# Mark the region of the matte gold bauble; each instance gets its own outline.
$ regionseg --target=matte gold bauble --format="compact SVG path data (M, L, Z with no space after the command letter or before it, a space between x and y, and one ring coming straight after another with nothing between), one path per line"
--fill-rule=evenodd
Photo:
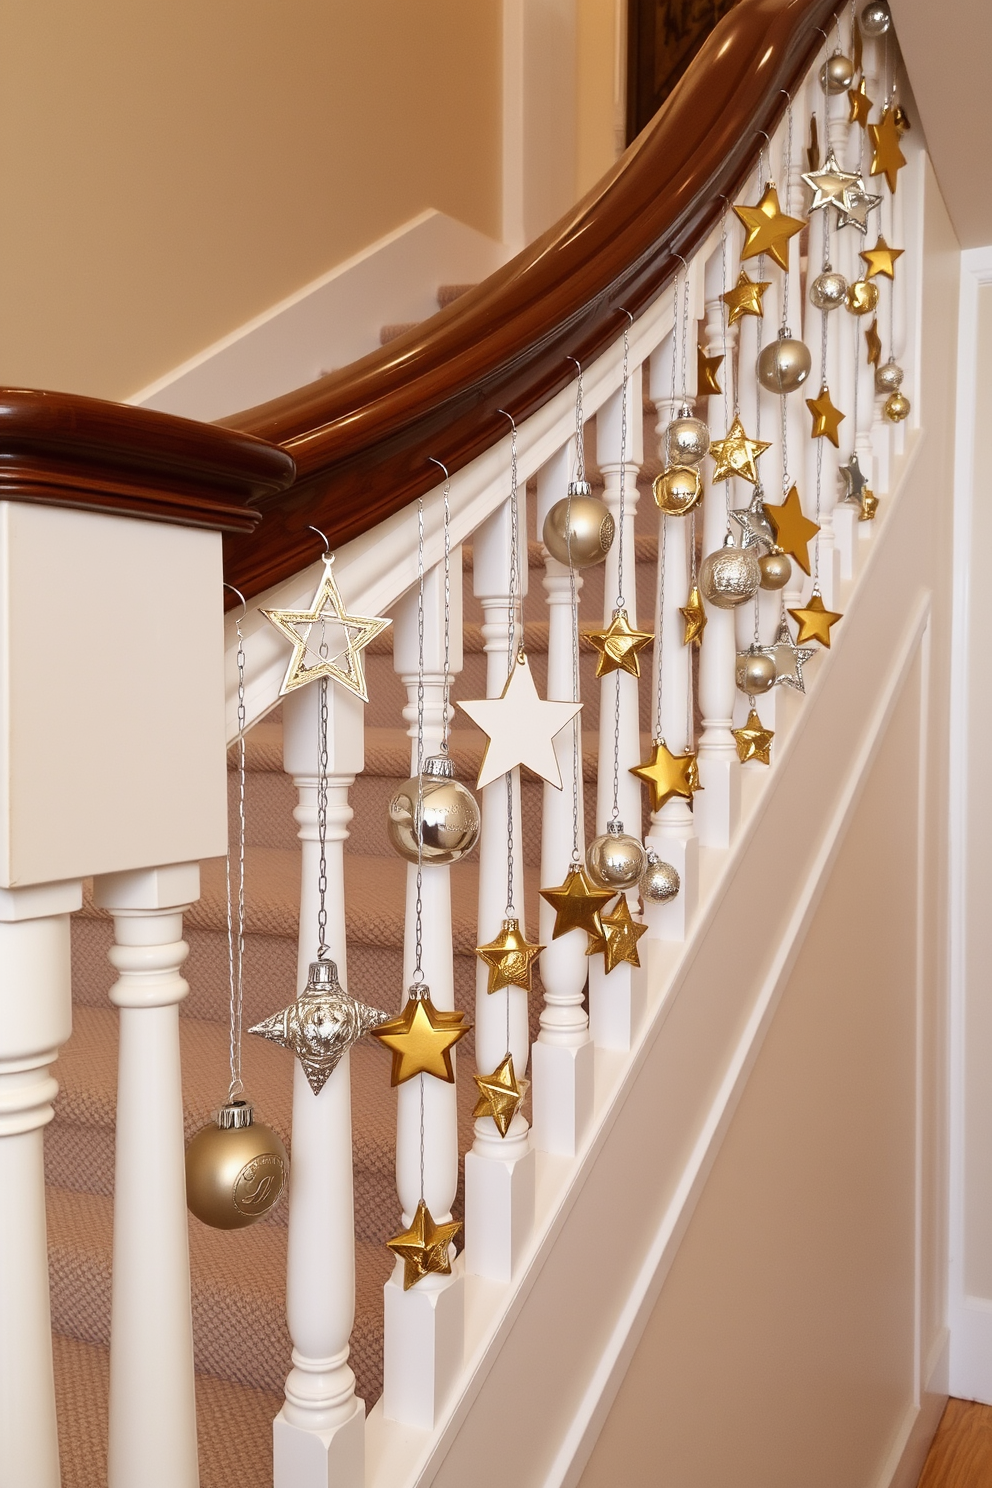
M647 851L647 863L639 882L640 892L643 902L659 904L669 902L677 896L680 888L680 877L676 868L664 860L650 847Z
M610 822L606 833L596 837L589 845L586 856L586 865L589 876L600 887L617 891L633 887L638 883L645 866L645 854L641 843L635 838L623 832L622 823Z
M274 1207L282 1192L288 1175L288 1158L282 1141L270 1127L254 1121L252 1105L240 1099L222 1106L215 1121L197 1131L187 1146L185 1160L187 1203L191 1212L204 1223L216 1229L233 1230L253 1225Z
M828 312L839 308L845 303L848 289L848 284L844 276L829 266L814 279L810 287L809 296L811 303L818 309Z
M911 409L910 401L901 392L897 391L890 395L883 406L883 414L890 422L897 423L901 422L907 418Z
M862 35L867 38L877 38L888 32L891 24L891 18L888 6L884 0L869 0L860 13L859 22Z
M718 609L731 609L753 598L759 586L760 574L758 559L753 547L741 549L734 546L731 538L720 549L704 558L699 574L699 584L705 598Z
M656 504L661 511L668 515L683 516L699 504L702 493L702 483L699 471L695 468L670 466L654 479L652 488Z
M774 658L762 650L751 649L737 654L736 665L736 680L739 690L749 696L761 695L775 686L777 672Z
M890 358L886 363L876 368L875 377L876 392L889 394L896 392L900 389L904 376L903 369L894 361Z
M690 415L687 408L683 408L678 417L669 424L667 431L667 449L669 461L676 466L697 466L707 453L710 443L710 436L708 427L704 421Z
M847 292L846 301L847 308L852 314L860 316L874 312L878 304L879 292L877 284L870 280L859 280L850 284Z
M605 503L592 495L590 485L585 481L571 484L569 495L556 503L547 514L543 529L543 541L548 553L560 563L582 569L593 566L603 561L613 542L615 534L614 518Z
M810 372L812 363L810 351L802 341L794 339L789 332L783 331L778 338L763 348L758 358L757 367L757 378L765 389L775 394L787 394L799 388L805 381Z
M825 93L836 95L846 92L852 85L855 71L853 62L839 51L835 51L820 70L820 83Z
M770 591L780 590L788 584L792 572L790 558L783 551L772 551L759 557L760 586L763 590Z
M424 760L422 778L413 777L402 784L390 799L387 812L387 831L392 848L404 859L415 864L418 860L418 840L422 845L422 862L440 865L454 863L471 851L478 840L481 828L481 818L477 802L465 785L455 779L452 762L447 756L434 756Z

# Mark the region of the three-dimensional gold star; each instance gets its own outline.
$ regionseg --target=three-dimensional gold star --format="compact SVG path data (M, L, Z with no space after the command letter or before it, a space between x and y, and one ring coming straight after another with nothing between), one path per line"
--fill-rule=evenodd
M532 990L533 964L545 947L540 944L527 942L516 917L507 917L503 922L501 930L492 942L477 946L476 953L489 969L487 992L493 994L506 987L519 986L528 991Z
M392 623L389 619L354 615L347 612L332 573L333 554L324 554L324 572L310 608L306 610L288 610L264 609L260 612L292 643L294 649L279 694L284 695L321 677L328 677L340 683L362 700L369 701L362 652L374 637ZM343 632L344 648L339 643Z
M832 403L827 385L823 384L817 398L805 400L812 417L811 438L827 437L835 447L839 447L839 425L845 417Z
M450 1049L470 1030L461 1012L435 1009L429 994L410 997L401 1013L372 1030L372 1035L392 1052L391 1086L397 1086L422 1072L449 1083L454 1083L455 1078Z
M746 236L741 258L746 260L767 252L774 262L786 271L789 267L787 246L789 239L801 231L805 224L803 220L786 215L781 211L776 185L769 181L757 206L734 205L734 211L746 229Z
M431 1274L451 1274L450 1246L461 1227L461 1222L435 1223L422 1197L410 1228L385 1242L388 1248L404 1260L404 1291L408 1290L424 1277Z
M693 584L689 592L686 605L679 608L684 621L683 645L688 645L694 642L700 646L703 631L707 622L707 618L704 609L698 584Z
M871 176L884 175L891 192L896 193L898 171L907 164L900 147L900 132L893 111L886 108L878 125L869 124L866 129L874 152L870 170Z
M505 1138L513 1118L529 1087L529 1080L515 1078L512 1055L508 1053L491 1075L474 1074L473 1078L481 1094L473 1110L473 1118L491 1117L501 1136Z
M640 675L638 652L650 644L653 638L651 633L637 631L630 624L626 609L620 609L615 612L608 628L603 631L584 632L584 637L599 653L595 674L598 678L614 671L622 670L635 677Z
M758 469L754 462L767 449L771 449L771 443L761 439L748 439L740 419L735 417L724 439L714 439L709 446L716 466L712 476L715 481L726 480L733 475L739 475L743 480L750 481L753 487L758 484Z
M813 172L818 168L820 156L819 148L817 118L814 111L810 118L809 142L806 149L807 170Z
M865 338L867 350L867 359L868 365L876 366L879 364L882 346L877 327L877 317L873 317L871 324L865 332Z
M722 294L721 298L728 308L728 324L733 325L745 315L763 317L763 294L770 286L770 281L752 281L742 268L736 286Z
M722 354L710 357L706 355L704 348L700 344L697 348L697 391L699 396L719 394L723 391L717 380L717 373L724 358Z
M894 272L895 260L903 254L904 250L890 247L880 234L874 249L862 250L859 255L865 262L867 266L865 274L866 280L881 274L894 280Z
M609 973L624 961L635 966L640 965L636 942L647 932L647 926L633 920L625 894L620 894L617 904L612 912L601 916L603 928L603 946L590 944L589 955L602 950L604 956L605 972Z
M672 754L663 741L656 741L653 745L651 757L648 761L630 768L630 772L646 784L650 789L652 811L657 811L669 800L676 797L692 801L694 789L700 788L692 783L692 774L696 761L695 754L690 752L679 755Z
M843 205L846 192L856 185L859 179L856 173L844 171L837 160L834 148L830 146L822 167L804 173L801 178L813 193L810 204L810 214L815 210L824 209L832 204L840 209Z
M613 892L598 888L591 881L580 864L572 862L569 866L564 882L556 887L540 890L540 895L555 911L556 916L552 940L579 928L590 935L601 935L600 912L613 896Z
M389 1015L350 996L340 985L335 963L329 959L311 963L306 987L288 1007L251 1027L249 1033L260 1036L292 1051L298 1058L314 1094L318 1094L344 1055L354 1043L388 1020Z
M862 522L874 520L878 510L879 498L867 487L862 493L861 506L857 521Z
M740 762L745 763L752 760L768 765L770 761L770 747L775 733L763 727L756 709L752 706L744 727L732 730L735 740Z
M815 588L806 606L789 610L789 614L795 619L799 627L797 644L802 645L812 639L827 648L830 648L830 628L842 618L841 612L832 612L826 609L819 591Z
M809 558L808 545L820 530L817 524L804 515L796 486L792 485L781 505L765 504L765 510L773 526L777 545L795 560L807 575L811 572Z
M857 123L863 130L867 125L873 103L867 94L866 79L862 77L857 89L849 89L850 112L848 122L852 124Z

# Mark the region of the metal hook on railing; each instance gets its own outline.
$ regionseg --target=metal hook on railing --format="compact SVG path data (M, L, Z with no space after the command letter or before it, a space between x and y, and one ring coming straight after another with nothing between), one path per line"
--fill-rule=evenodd
M442 462L434 457L428 457L429 462L436 464L444 473L446 480L450 481L450 474L446 465Z
M628 317L631 327L634 323L634 317L630 311L624 307L618 306L618 311L624 314Z
M791 93L783 88L779 91L786 96L791 109L793 102L791 97Z
M581 364L577 358L571 355L567 355L565 359L573 362L577 367L580 377L582 373L582 368Z
M244 619L247 613L247 603L241 591L235 586L225 581L223 586L231 591L240 599L242 606L242 613L238 618L238 622Z
M308 524L308 530L312 530L319 536L320 536L324 544L324 556L326 557L330 551L330 544L325 533L321 530L310 524Z
M513 433L516 434L517 430L517 427L513 418L507 411L501 408L496 411L508 418L512 428Z

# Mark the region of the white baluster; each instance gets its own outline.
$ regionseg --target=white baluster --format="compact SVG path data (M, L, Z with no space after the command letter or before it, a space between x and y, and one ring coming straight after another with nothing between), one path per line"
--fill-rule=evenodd
M464 1331L464 1274L459 1264L450 1275L428 1274L407 1292L403 1285L404 1262L400 1260L385 1287L384 1417L430 1431L462 1362ZM437 1224L450 1220L458 1179L457 1105L455 1085L424 1074L397 1086L397 1185L405 1229L411 1224L421 1196ZM422 865L422 968L433 1005L441 1011L455 1009L449 865ZM424 757L438 752L444 733L444 571L440 564L424 574ZM415 586L394 609L394 665L407 688L408 703L404 711L411 740L411 776L417 774L418 591ZM462 669L461 548L453 550L450 567L451 675ZM407 876L403 1004L416 966L417 868L410 863ZM421 1135L423 1131L423 1193L421 1189Z
M287 1321L293 1345L292 1368L285 1385L286 1400L274 1423L274 1488L360 1488L364 1481L364 1403L355 1396L355 1378L347 1360L355 1310L355 1250L351 1121L350 1060L346 1053L315 1097L299 1061L294 1059L293 1114L287 1277ZM343 847L352 813L347 792L364 763L364 707L350 692L329 682L327 733L327 943L342 986L347 989ZM295 813L302 845L298 991L306 985L309 964L317 954L319 848L317 810L319 739L319 686L314 684L288 695L283 704L284 767L300 793ZM371 989L355 988L353 996L378 1004Z
M890 287L890 297L892 322L891 335L891 354L907 375L901 390L910 400L912 408L909 420L889 425L891 450L894 457L904 453L907 422L915 421L918 413L919 391L911 382L912 367L906 365L909 346L908 323L908 282L913 270L912 261L914 244L908 243L906 237L906 193L910 189L911 167L907 166L897 176L898 190L892 195L880 176L877 189L883 194L883 209L887 211L889 229L887 240L890 244L910 251L897 263L895 277Z
M619 592L619 556L623 553L623 600L631 626L637 627L637 610L634 526L638 500L637 479L643 459L642 373L638 365L629 374L627 388L627 421L625 459L621 466L622 434L622 387L596 413L597 460L605 482L604 498L616 522L616 537L605 563L604 592L604 621L609 626ZM616 700L619 693L618 806L626 832L641 838L641 785L629 770L641 761L637 678L619 669L602 677L597 802L597 832L605 832L613 810ZM645 1006L644 970L623 962L607 975L602 957L591 957L589 984L590 1032L595 1045L620 1049L629 1049ZM620 521L621 470L623 474L624 520ZM636 912L636 891L629 895L632 912ZM641 652L642 667L646 668L647 652Z
M71 1032L70 949L69 914L81 906L81 887L77 881L17 889L0 889L0 1396L3 1424L0 1440L0 1480L17 1488L59 1488L60 1476L52 1351L46 1223L43 1132L53 1115L52 1103L59 1088L49 1069Z
M840 449L836 457L840 482L839 467L855 450L855 357L860 354L866 319L854 315L845 308L833 313L830 329L836 341L837 371L837 391L831 390L833 401L846 416L839 429ZM861 128L851 124L848 94L844 92L828 99L829 134L842 169L857 171L860 167ZM846 581L853 577L858 508L843 501L844 487L838 483L837 500L832 519L838 558L838 576ZM864 243L860 233L854 226L834 230L835 256L834 266L851 284L862 278L865 266L858 253ZM850 56L851 36L845 17L841 44Z
M533 1048L533 1145L540 1150L574 1157L592 1113L594 1052L583 1002L589 967L586 933L579 928L553 940L555 910L542 899L540 906L540 941L546 945L540 961L545 1000L539 1037ZM543 793L541 884L546 887L563 883L572 860L574 800L577 792L578 849L583 859L585 846L583 794L581 715L554 740L563 785L560 791L545 782ZM549 609L548 699L573 700L573 630L572 587L568 568L546 553L544 585ZM550 508L565 495L575 469L575 439L569 441L538 473L537 520L539 533ZM574 589L577 602L583 583L580 571L574 571Z
M527 1121L518 1108L504 1139L489 1116L476 1120L474 1141L465 1163L465 1263L467 1272L499 1281L509 1281L533 1226L535 1162ZM473 539L474 592L483 605L483 636L487 659L487 696L502 695L508 674L510 568L512 529L509 499L476 532ZM517 1079L523 1078L529 1055L528 993L517 986L489 995L487 968L480 962L477 969L475 1032L476 1066L482 1074L494 1071L507 1053L507 1002L509 998L509 1047ZM507 796L505 780L501 777L482 790L482 831L480 843L478 944L488 943L498 935L505 913L507 894ZM518 768L512 774L514 912L523 930L525 926L520 780ZM521 585L527 588L525 489L518 491Z
M185 1202L184 1138L178 1007L189 991L180 971L189 950L183 938L183 913L199 896L199 867L195 863L104 875L94 881L94 899L114 916L115 942L108 955L119 976L109 995L120 1011L115 1174L108 1472L109 1487L196 1488L198 1472L187 1220Z

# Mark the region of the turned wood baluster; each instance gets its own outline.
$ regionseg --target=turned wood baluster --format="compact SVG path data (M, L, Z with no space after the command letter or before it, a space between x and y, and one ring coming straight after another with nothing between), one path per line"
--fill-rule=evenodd
M819 346L811 338L808 289L815 272L812 256L808 263L805 296L801 270L801 233L789 241L790 280L788 290L789 322L794 336L802 339L811 352L812 369L805 383L786 397L787 473L796 486L804 513L811 517L813 509L813 493L808 485L805 452L809 434L810 421L805 399L817 395L813 384L818 375ZM789 197L791 216L804 217L809 193L800 176L807 170L806 148L809 137L810 100L816 109L819 86L815 68L795 97L791 175ZM792 559L790 581L777 596L780 607L797 607L803 602L805 577L797 562ZM777 687L776 711L778 716L782 703L791 702L791 688Z
M833 401L845 415L839 431L840 448L836 458L838 469L837 501L832 518L838 557L838 578L848 580L853 576L854 553L858 508L844 501L846 486L838 468L856 451L856 381L860 392L864 367L860 365L855 376L855 359L863 350L863 332L871 317L857 317L845 308L833 314L830 329L836 341L837 371L837 391L832 393ZM863 133L857 125L850 124L849 96L845 93L829 98L827 106L830 137L843 170L857 171L860 167ZM852 284L862 278L865 266L858 253L866 241L854 226L834 230L836 245L836 266ZM841 24L841 44L848 56L852 55L851 17L845 15Z

